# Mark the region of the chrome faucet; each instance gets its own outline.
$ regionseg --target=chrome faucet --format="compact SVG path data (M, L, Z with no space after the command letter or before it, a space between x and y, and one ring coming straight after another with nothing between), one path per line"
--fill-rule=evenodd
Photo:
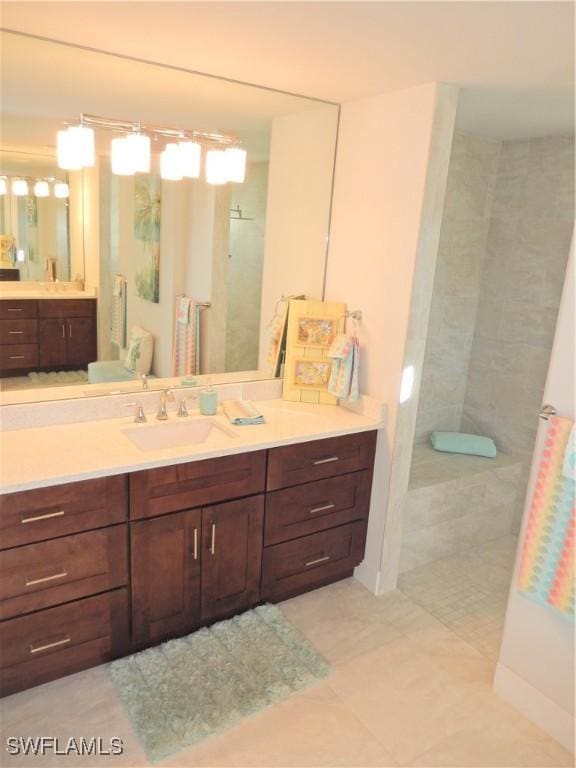
M142 389L145 391L149 390L149 384L148 380L147 375L146 373L141 373L140 376L141 381L142 385Z
M160 397L159 408L156 417L157 420L163 421L168 419L167 406L167 402L174 402L175 399L172 391L170 388L166 388L161 391Z
M146 423L147 419L142 405L139 401L126 403L124 407L135 407L136 409L134 419L134 423Z

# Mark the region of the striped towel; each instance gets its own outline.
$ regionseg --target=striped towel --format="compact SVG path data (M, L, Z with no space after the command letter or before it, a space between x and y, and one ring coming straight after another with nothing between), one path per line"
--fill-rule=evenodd
M196 374L196 343L197 319L196 302L192 299L185 296L177 296L175 302L175 315L173 349L173 360L172 375L177 376L192 374Z
M126 348L126 328L127 322L126 318L127 310L127 285L126 278L121 275L115 275L113 279L112 321L111 330L111 342L121 348Z
M551 606L568 618L574 617L574 554L575 532L575 480L563 474L563 466L566 450L570 449L570 434L574 423L569 419L553 416L549 421L531 505L523 547L518 583L519 591L527 597L543 605Z

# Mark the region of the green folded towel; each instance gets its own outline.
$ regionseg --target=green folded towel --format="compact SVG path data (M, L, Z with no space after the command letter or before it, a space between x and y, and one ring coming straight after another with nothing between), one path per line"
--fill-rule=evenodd
M475 455L491 458L495 458L497 454L497 450L494 441L490 438L476 435L452 432L438 432L436 431L431 434L431 444L435 450L444 452Z

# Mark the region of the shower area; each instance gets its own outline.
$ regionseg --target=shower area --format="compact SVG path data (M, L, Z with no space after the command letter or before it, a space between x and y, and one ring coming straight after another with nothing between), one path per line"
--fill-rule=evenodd
M398 587L487 656L495 658L499 648L503 618L541 404L574 223L574 137L561 136L508 141L489 139L456 131L453 142L422 372L400 559ZM499 451L496 459L435 452L429 439L433 430L472 433L493 438Z

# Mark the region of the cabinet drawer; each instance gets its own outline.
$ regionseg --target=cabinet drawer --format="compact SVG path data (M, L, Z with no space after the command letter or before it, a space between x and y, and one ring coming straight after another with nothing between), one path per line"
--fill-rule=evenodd
M0 344L4 345L7 344L36 344L38 339L38 325L36 319L0 319Z
M0 346L0 367L4 370L12 370L25 369L38 366L38 344L5 344Z
M127 525L121 525L94 531L73 535L11 549L0 552L0 620L67 602L125 585L127 581Z
M38 302L38 316L41 318L60 318L83 317L93 317L96 312L96 299L43 299Z
M365 469L372 469L376 442L376 432L372 431L276 448L269 450L267 489L272 490Z
M127 480L125 475L115 476L8 494L0 496L0 550L68 534L92 529L124 521L127 517Z
M0 643L2 650L0 661L0 695L7 695L110 660L128 651L128 610L127 589L121 589L48 609L0 623Z
M299 539L264 548L262 579L262 600L279 601L348 575L363 558L366 532L366 521L360 521L318 533L312 534Z
M194 462L143 471L130 474L130 518L135 519L155 516L263 492L265 483L266 451L256 452Z
M0 300L0 319L33 319L37 317L38 312L37 308L38 302L34 300Z
M359 472L310 483L270 493L267 497L265 531L265 545L276 544L367 517L369 512L371 481L371 473L368 469Z

